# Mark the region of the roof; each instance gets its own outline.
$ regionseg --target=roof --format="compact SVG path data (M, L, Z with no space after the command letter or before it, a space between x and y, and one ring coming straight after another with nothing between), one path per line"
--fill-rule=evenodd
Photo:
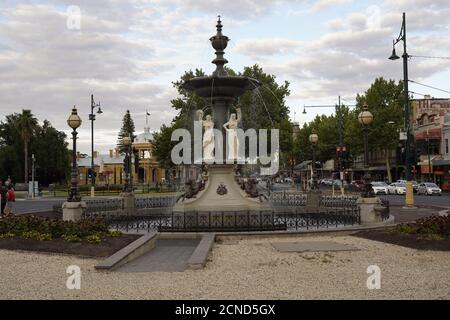
M120 155L117 157L110 157L108 153L104 155L99 155L95 158L94 159L94 165L96 166L100 166L102 159L104 165L113 164L122 164L124 160L125 156L124 155ZM81 158L77 160L77 162L78 166L83 167L90 167L91 165L91 157L87 157L85 158ZM132 162L133 160L134 156L133 158L132 156Z
M147 143L149 142L153 139L153 135L150 131L148 127L147 126L144 130L144 132L136 136L135 140L134 138L134 143Z

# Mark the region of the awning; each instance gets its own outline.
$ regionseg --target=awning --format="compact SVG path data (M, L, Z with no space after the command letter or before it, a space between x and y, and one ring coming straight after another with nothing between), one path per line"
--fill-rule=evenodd
M432 165L437 166L441 166L450 165L450 159L446 159L448 160L432 160Z

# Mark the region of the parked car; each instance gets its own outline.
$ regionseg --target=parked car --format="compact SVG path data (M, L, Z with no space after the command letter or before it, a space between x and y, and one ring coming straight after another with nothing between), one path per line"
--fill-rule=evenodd
M442 194L442 190L434 183L421 183L418 188L417 194L433 195L437 195L441 196Z
M417 193L418 188L419 184L417 181L412 181L413 188L413 192L416 193ZM407 181L405 180L397 180L396 183L406 184Z
M375 195L382 194L388 194L388 185L384 182L383 182L376 181L371 183L372 185L372 189Z
M400 195L406 194L406 185L402 183L397 182L391 184L387 187L388 191L388 194L402 194Z
M361 180L353 180L355 181L351 181L350 185L358 189L362 189L364 186L364 182Z

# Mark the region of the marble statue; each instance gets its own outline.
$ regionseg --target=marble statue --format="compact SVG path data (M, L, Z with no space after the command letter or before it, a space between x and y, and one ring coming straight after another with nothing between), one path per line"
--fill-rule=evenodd
M214 123L212 119L211 115L207 115L204 120L203 117L204 113L202 110L198 110L197 113L198 121L202 121L202 125L205 131L204 131L202 147L203 145L203 161L208 162L212 162L214 159Z
M237 113L232 113L228 122L223 125L227 133L228 153L228 159L231 160L236 160L238 157L239 143L238 139L237 132L238 125L241 120L241 110L242 109L238 108L236 109Z

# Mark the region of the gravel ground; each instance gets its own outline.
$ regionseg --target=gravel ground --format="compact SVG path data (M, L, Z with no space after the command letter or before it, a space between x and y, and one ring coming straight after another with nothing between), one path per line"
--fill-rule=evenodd
M190 270L178 273L161 272L155 273L128 273L96 271L94 267L98 260L67 256L44 254L33 254L0 250L0 299L205 299L378 299L382 298L401 299L450 299L450 252L420 251L349 236L315 236L306 238L256 239L224 242L215 245L206 268L202 270ZM307 253L279 253L272 247L271 242L285 242L302 241L302 239L309 241L332 241L357 246L361 251ZM66 268L70 265L79 265L82 273L81 290L68 290L65 285L67 279ZM366 268L374 263L381 268L381 290L368 290L366 286L367 277Z

